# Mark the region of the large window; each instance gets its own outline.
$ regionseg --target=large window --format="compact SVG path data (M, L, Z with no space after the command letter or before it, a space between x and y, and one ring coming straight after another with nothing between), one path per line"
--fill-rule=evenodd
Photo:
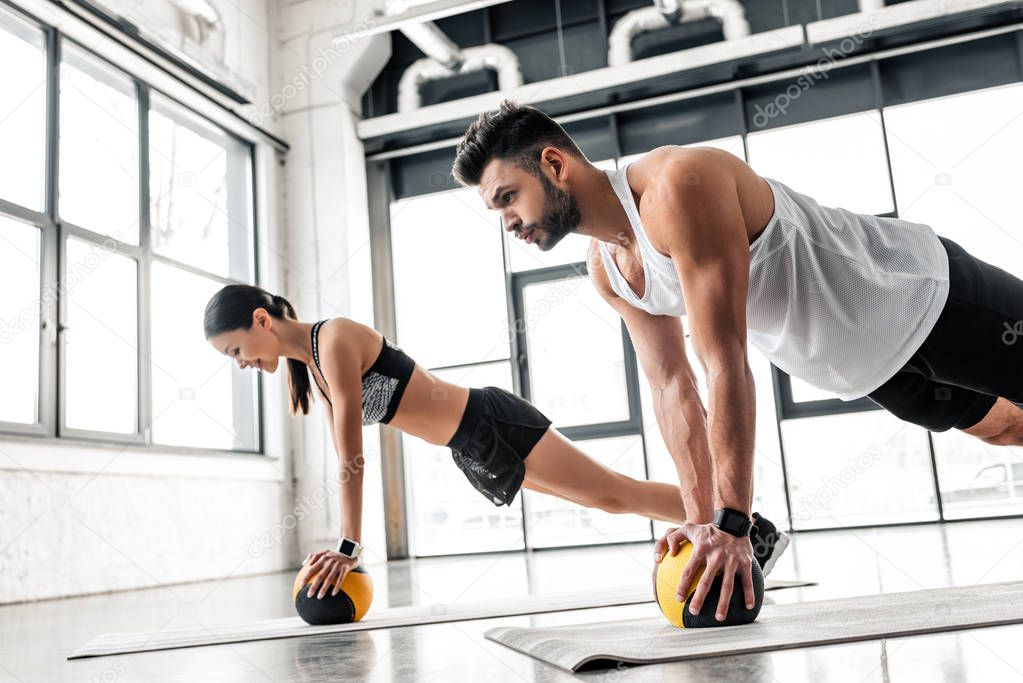
M1023 153L1023 122L1017 118L1023 107L1023 85L1015 84L898 106L885 110L885 121L889 133L892 167L900 218L930 225L936 232L957 242L973 255L1023 278L1023 231L1020 226L1015 177L1018 156ZM1018 449L991 446L952 430L933 436L939 483L946 519L1023 513L1023 460Z
M404 199L391 204L391 226L398 344L420 362L446 380L467 386L497 386L512 389L510 334L506 301L503 247L497 221L483 209L473 191L464 189ZM478 494L452 460L450 451L407 436L403 438L411 550L418 555L510 550L523 547L522 511L519 505L497 507ZM474 311L470 320L464 312Z
M646 479L646 462L644 453L635 360L620 318L600 297L589 280L583 263L519 273L511 277L520 363L521 392L552 420L554 425L588 455L612 469L637 479ZM544 547L647 540L652 530L649 521L633 515L617 515L583 507L549 495L526 490L523 496L528 547Z
M7 431L203 449L259 451L258 378L211 352L200 331L202 312L210 295L225 283L254 281L252 146L231 136L79 46L11 11L0 7L0 57L14 65L0 99L0 136L11 160L0 173L0 277L8 294L2 307L0 369L18 391L7 391L0 403L0 426Z

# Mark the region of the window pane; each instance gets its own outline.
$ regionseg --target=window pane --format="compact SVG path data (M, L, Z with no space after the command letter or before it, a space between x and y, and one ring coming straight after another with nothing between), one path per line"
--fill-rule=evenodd
M201 331L202 312L212 295L221 288L222 284L161 263L154 263L152 269L152 361L153 409L152 438L155 443L229 450L258 451L256 384L258 371L254 369L240 370L236 363L212 351Z
M792 399L795 403L816 401L821 400L835 399L838 397L834 393L823 390L813 386L796 377L790 376Z
M651 536L649 520L634 514L611 514L598 509L585 508L561 498L532 491L525 491L525 503L527 511L527 533L531 547L586 545L648 540ZM576 445L588 455L610 468L636 479L645 480L642 440L638 434L612 438L576 441Z
M414 437L402 435L412 552L416 556L523 549L521 506L518 498L509 506L496 506L477 492L454 463L450 449L433 445ZM494 385L511 391L511 367L507 361L478 366L474 369L460 368L435 373L444 380L468 386Z
M977 257L1023 277L1023 234L1019 222L1017 170L1019 156L1023 151L1023 121L1016 117L1023 108L1023 86L1013 85L885 109L885 118L890 140L892 168L900 215L904 219L931 225L936 232L957 242Z
M46 84L44 39L42 31L0 8L0 56L5 64L18 67L4 69L4 86L0 91L0 145L8 162L0 165L0 197L38 211L43 209L46 107Z
M139 150L137 101L133 82L64 40L60 72L59 211L63 220L134 245L138 243L139 207L138 194Z
M38 422L39 379L40 261L40 233L37 227L0 217L0 286L5 294L0 300L0 374L4 379L7 389L0 393L0 421L32 424Z
M1023 513L1023 459L1018 448L992 446L955 430L932 434L944 512L947 519L1018 514Z
M502 229L512 272L518 272L585 261L589 239L569 234L550 251L542 251L534 244L528 244ZM613 159L593 163L600 169L613 169L617 166ZM495 211L494 216L497 224L502 225ZM482 203L477 195L476 201Z
M782 434L789 477L794 528L819 528L931 520L938 519L926 432L883 411L870 412L789 420L782 422Z
M251 277L251 161L250 148L154 93L149 117L150 215L155 251L174 259L234 279L249 282Z
M780 181L798 192L811 196L823 206L839 207L861 213L878 214L893 211L893 202L879 112L873 111L748 134L749 162L757 173Z
M496 218L485 211L473 188L403 199L391 205L391 227L398 344L427 368L509 358L509 340L505 280L500 232Z
M65 348L66 425L72 428L129 434L137 432L137 372L138 350L137 297L137 261L117 254L110 242L99 244L68 238L66 272L63 283L67 301L67 329L64 334Z
M624 350L620 319L616 312L602 300L585 275L526 285L523 291L524 317L520 324L525 328L532 402L560 427L625 420L629 418L628 397L625 378Z

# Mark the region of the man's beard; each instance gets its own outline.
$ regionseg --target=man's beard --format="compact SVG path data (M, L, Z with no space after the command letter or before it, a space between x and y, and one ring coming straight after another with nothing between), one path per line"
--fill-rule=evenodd
M552 183L543 175L539 174L539 178L544 188L545 200L544 211L539 221L527 226L524 230L534 229L540 231L536 244L541 251L549 251L568 234L575 231L581 222L581 212L577 200L571 192L560 189Z

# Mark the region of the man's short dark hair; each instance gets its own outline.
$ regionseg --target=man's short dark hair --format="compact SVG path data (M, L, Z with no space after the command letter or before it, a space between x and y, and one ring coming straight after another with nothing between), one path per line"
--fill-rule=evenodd
M483 170L490 161L497 159L513 162L531 173L539 174L539 154L545 147L552 146L580 158L585 158L580 149L562 127L546 114L536 108L505 100L498 111L483 113L468 128L456 149L456 155L451 174L464 186L475 186L479 184Z

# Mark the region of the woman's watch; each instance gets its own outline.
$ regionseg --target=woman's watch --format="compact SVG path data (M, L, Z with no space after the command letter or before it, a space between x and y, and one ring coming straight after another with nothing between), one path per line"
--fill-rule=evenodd
M358 559L363 550L362 544L352 539L346 537L342 537L337 546L337 552L352 559Z
M746 514L740 511L728 508L716 509L713 524L718 528L725 532L737 537L749 536L752 526L752 522Z

